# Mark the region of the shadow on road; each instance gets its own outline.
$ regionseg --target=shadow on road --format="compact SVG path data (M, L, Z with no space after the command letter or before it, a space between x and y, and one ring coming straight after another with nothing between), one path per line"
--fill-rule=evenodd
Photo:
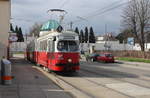
M103 62L89 62L83 61L79 63L82 65L83 64L87 64L93 66L91 65L101 66L110 67L114 67L121 66L117 64L123 64L119 62L109 63L108 61L107 63Z
M100 66L111 67L116 67L120 66L116 64L118 63L108 63L110 64L105 63L91 62L86 63L88 62L81 62L80 66L81 68L79 72L73 73L68 73L70 72L66 73L62 73L60 74L59 72L59 76L60 75L67 77L78 77L76 78L81 77L90 78L88 77L93 78L138 78L139 76L137 75L125 72L123 72L115 70L111 70L111 68L108 68L110 69L100 67Z
M80 78L78 77L91 78L137 78L140 76L133 74L127 73L119 71L115 71L107 69L101 68L96 68L98 69L93 68L89 67L91 68L87 67L84 67L82 66L79 72L56 72L56 74L64 77L73 77Z
M19 57L13 57L15 58L11 58L10 60L13 66L15 63L15 65L19 65L19 66L23 65L30 66L28 65L32 63L28 61L23 58Z
M80 67L81 67L80 71L74 72L55 72L55 74L65 77L78 77L76 78L80 77L93 78L138 78L138 76L134 74L127 73L119 71L114 71L110 69L100 68L99 68L95 66L90 65L92 66L85 66L85 65L81 63ZM24 58L20 58L16 57L11 59L12 65L14 64L20 66L22 65L31 66L31 64L28 60L27 62ZM100 66L104 66L108 65L106 66L112 66L110 67L115 66L119 66L117 65L113 64L115 65L100 64ZM49 74L51 74L50 72Z

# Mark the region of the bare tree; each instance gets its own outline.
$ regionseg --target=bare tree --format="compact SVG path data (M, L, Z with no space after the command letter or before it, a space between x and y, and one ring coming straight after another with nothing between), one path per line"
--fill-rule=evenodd
M39 37L40 30L42 26L41 24L36 23L31 27L30 31L30 35L35 35L33 36Z
M145 32L146 34L145 29L147 24L149 23L150 19L150 0L130 0L125 10L124 9L123 18L123 23L125 27L125 28L129 28L131 29L133 34L135 34L137 40L141 47L141 50L144 51L145 51Z

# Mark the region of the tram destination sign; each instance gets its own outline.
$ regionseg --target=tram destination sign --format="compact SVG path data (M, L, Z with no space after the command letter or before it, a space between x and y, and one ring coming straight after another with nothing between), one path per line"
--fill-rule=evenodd
M64 36L64 40L65 38L66 40L69 39L75 39L75 36Z
M75 38L75 36L59 36L59 39L68 40L74 40Z

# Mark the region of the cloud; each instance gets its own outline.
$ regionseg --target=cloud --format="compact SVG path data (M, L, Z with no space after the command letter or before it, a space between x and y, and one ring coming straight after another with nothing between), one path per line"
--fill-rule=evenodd
M71 21L74 21L79 20L82 22L74 23L73 27L79 26L79 28L82 28L86 26L92 26L97 33L103 33L105 24L108 24L109 26L109 31L113 31L114 33L118 28L119 30L121 16L120 18L121 13L121 9L117 9L109 12L106 14L102 15L98 15L93 18L88 18L86 22L85 20L80 20L77 16L83 17L83 18L87 16L93 15L96 13L100 12L102 8L111 6L107 6L114 2L119 1L117 0L12 0L12 16L14 19L12 21L14 25L18 25L22 27L25 32L26 29L26 31L36 22L42 23L50 18L50 16L47 12L47 10L54 8L59 8L62 6L63 8L61 9L65 9L68 13L68 15L66 15L65 22L66 20L67 24Z

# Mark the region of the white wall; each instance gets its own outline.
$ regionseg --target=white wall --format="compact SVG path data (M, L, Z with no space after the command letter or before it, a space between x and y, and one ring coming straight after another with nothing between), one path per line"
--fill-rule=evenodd
M125 44L118 44L120 43L115 41L113 42L114 41L107 43L109 47L110 46L109 50L114 50L112 51L119 50L133 50L134 48L134 46L133 45ZM81 44L80 45L80 50L87 51L89 50L91 46L92 46L96 47L93 49L98 50L105 50L109 49L104 47L105 45L105 43L101 43L89 44L89 45L85 43Z
M136 50L140 51L141 49L140 45L137 43L136 43L134 47L134 50ZM146 43L145 46L145 51L150 51L150 43Z
M0 60L2 57L3 56L7 57L7 53L8 39L9 26L10 27L9 25L10 23L9 19L10 21L11 12L11 8L10 4L11 4L9 0L0 0Z
M20 51L18 52L22 52L26 51L26 45L30 43L30 42L36 38L32 37L27 36L29 37L24 36L24 42L14 42L10 44L10 51L15 52Z

